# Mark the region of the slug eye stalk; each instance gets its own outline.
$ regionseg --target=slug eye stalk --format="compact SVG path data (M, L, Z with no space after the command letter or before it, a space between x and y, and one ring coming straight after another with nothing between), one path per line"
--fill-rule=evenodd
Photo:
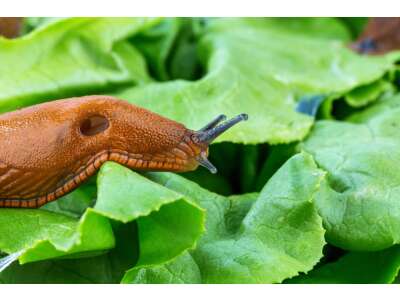
M240 122L248 119L248 115L243 113L221 124L218 124L222 121L225 120L226 116L222 114L208 124L202 129L196 132L195 136L200 144L201 143L206 144L207 146L219 136L230 128L236 124Z
M212 174L216 174L217 172L217 168L209 161L207 157L207 153L204 151L202 151L196 159L200 165L204 167L209 170Z
M199 132L204 132L213 128L221 122L226 120L226 115L222 114L218 116L213 120L198 131Z
M201 145L202 147L207 148L211 142L215 140L219 136L233 126L240 122L248 119L248 115L243 113L223 123L220 122L227 120L225 115L220 115L213 120L201 129L193 134L193 140L194 142ZM208 169L211 173L215 174L217 171L216 167L207 159L208 150L203 150L196 158L199 164Z

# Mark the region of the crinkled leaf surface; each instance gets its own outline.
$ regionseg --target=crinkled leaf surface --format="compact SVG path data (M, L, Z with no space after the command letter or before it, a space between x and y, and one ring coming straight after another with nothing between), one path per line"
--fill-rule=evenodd
M110 220L125 222L136 220L138 224L138 243L140 247L140 252L138 265L160 263L170 260L187 249L192 247L203 231L203 210L182 195L165 188L115 163L108 163L103 165L98 176L98 198L94 208L88 208L79 220L65 215L39 209L33 210L4 209L0 210L0 250L8 253L22 251L22 255L19 260L23 263L79 253L85 257L93 251L99 252L114 247L115 241Z
M345 249L370 251L384 249L400 242L400 178L399 174L400 148L400 125L398 116L400 112L400 95L352 117L353 123L333 121L318 121L309 137L300 147L313 155L319 167L328 172L327 179L321 186L321 190L316 197L316 202L318 210L324 221L328 241L337 246Z
M220 157L211 157L221 173L206 185L227 195L238 188L242 192L260 188L270 179L261 193L225 197L214 194L179 176L171 174L149 174L149 180L114 163L104 165L98 177L98 187L89 184L40 210L0 209L0 251L8 253L22 251L19 263L34 262L20 266L16 263L0 275L0 282L96 282L100 283L119 282L127 269L123 282L147 283L252 282L278 282L311 270L321 257L324 243L324 224L329 241L343 248L357 250L379 250L399 242L400 210L397 204L398 125L399 99L385 100L344 122L319 122L302 147L314 156L303 153L293 157L275 174L276 169L293 154L289 145L279 145L272 151L260 173L257 167L261 156L259 146L224 147ZM390 75L399 52L380 57L358 56L345 47L351 37L342 22L332 18L260 19L213 19L195 20L198 28L182 39L182 20L169 19L159 23L158 19L126 18L72 18L46 21L33 32L14 40L0 39L0 112L58 98L95 93L114 94L197 129L219 114L249 113L251 119L227 132L218 140L246 143L286 143L300 140L308 134L314 119L296 111L298 100L321 95L328 110L335 99L342 98L356 108L372 103L381 95L395 91ZM310 282L392 282L399 264L398 246L371 253L351 252L336 262L319 267L308 275L292 279ZM156 83L147 72L148 65L157 79L180 78L199 78L195 72L200 60L203 65L205 76L192 81L182 80ZM234 165L236 154L242 157L238 166ZM203 233L204 212L207 232ZM237 173L234 182L230 175Z
M98 199L95 208L99 210L101 214L110 218L126 222L138 219L140 253L138 265L161 263L174 257L191 247L203 231L204 212L199 206L183 195L157 184L130 170L115 163L106 163L98 177L99 184Z
M288 281L290 283L319 283L324 284L329 283L342 284L365 283L363 284L374 283L391 283L395 280L400 268L400 246L395 246L388 249L376 252L351 252L346 254L335 262L329 263L312 271L305 275L301 275Z
M4 252L10 253L22 251L19 261L22 263L47 259L76 253L105 250L114 247L114 239L110 224L106 218L97 215L92 209L88 209L84 215L78 220L58 214L41 210L26 210L4 209L0 211L0 249Z
M129 271L125 276L122 283L138 283L142 284L147 283L153 284L158 283L168 284L186 283L190 284L202 282L201 273L198 266L192 256L188 252L184 252L183 254L172 261L161 265L149 266L139 268L135 268Z
M152 265L136 267L127 273L122 282L175 282L199 282L197 267L200 271L202 283L263 283L280 282L285 279L309 270L321 259L324 242L324 231L321 218L317 214L313 199L321 181L324 177L324 172L318 169L310 156L306 154L299 154L290 159L271 179L257 198L252 194L228 198L222 197L207 191L179 176L172 174L152 174L151 178L171 189L188 196L207 210L206 231L198 243L196 248L190 251L193 261L185 255L162 266Z
M70 18L52 22L20 38L12 40L0 38L0 111L12 110L20 107L62 97L88 94L128 84L134 84L143 79L134 75L126 65L127 61L121 58L120 49L112 49L115 43L129 36L154 24L157 19L133 18ZM131 52L130 62L142 60L140 53ZM137 69L144 66L136 65ZM142 74L143 70L137 73Z
M137 236L137 226L136 222L131 222L127 224L117 223L113 222L113 232L115 237L116 243L115 247L107 252L96 256L42 261L21 265L15 263L0 273L0 282L3 283L119 283L125 271L135 265L139 254Z
M230 130L220 137L218 141L229 141L245 143L281 143L299 140L305 136L313 122L313 118L295 111L297 99L304 95L315 94L329 94L338 97L359 86L375 82L385 73L393 68L392 61L385 57L362 57L347 49L344 43L336 40L317 38L297 34L295 29L283 31L280 26L275 26L273 22L251 21L238 19L211 20L204 30L199 42L199 56L208 72L204 77L196 81L179 80L162 83L154 83L128 89L115 95L181 122L194 129L200 128L219 113L233 115L244 112L249 114L251 122L246 122ZM304 29L298 25L299 30Z
M134 36L130 41L136 47L140 50L147 59L150 69L156 78L162 80L166 80L170 78L167 68L167 62L179 32L183 21L181 18L165 18L158 24Z
M112 274L110 268L112 267L108 255L104 254L104 255L86 258L55 260L48 260L21 265L15 263L2 272L0 274L0 283L9 284L51 284L76 284L80 283L84 284L99 283L105 284L118 283L122 275L120 274L115 278Z
M356 88L349 93L345 97L347 103L354 107L359 107L364 106L371 102L375 101L381 95L386 92L386 93L390 92L394 90L392 83L384 79L381 79L371 84L364 86L360 86Z
M350 33L346 26L334 18L318 17L308 18L310 17L282 17L260 18L255 18L241 18L234 21L237 22L247 23L253 26L258 26L262 28L269 27L273 28L274 30L281 31L283 35L287 33L310 37L330 40L349 41L350 39Z

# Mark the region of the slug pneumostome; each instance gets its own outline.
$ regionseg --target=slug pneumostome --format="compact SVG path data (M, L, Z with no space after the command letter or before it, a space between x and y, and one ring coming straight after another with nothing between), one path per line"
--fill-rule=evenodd
M199 164L215 173L216 169L207 159L209 144L219 135L240 121L247 119L247 115L243 114L221 124L225 119L224 115L219 116L199 131L190 130L181 124L119 99L107 96L87 96L54 101L33 106L0 115L0 207L37 208L64 195L77 187L96 172L105 161L114 161L136 170L145 170L183 172L196 169Z

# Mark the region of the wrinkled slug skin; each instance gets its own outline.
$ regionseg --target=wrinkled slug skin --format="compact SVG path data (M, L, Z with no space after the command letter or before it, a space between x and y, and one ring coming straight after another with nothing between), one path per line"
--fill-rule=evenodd
M191 142L190 138L192 131L187 129L183 125L121 100L106 96L87 96L83 97L66 99L45 103L0 115L0 207L37 207L56 199L72 190L97 171L105 161L114 161L138 170L188 171L198 166L193 158L198 152ZM104 117L108 122L108 127L93 135L82 134L82 125L89 119L96 116Z

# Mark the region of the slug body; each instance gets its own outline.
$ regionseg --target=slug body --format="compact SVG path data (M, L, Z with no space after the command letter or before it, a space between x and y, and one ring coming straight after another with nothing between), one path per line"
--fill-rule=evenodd
M220 116L200 131L189 130L181 124L119 99L107 96L87 96L78 98L73 98L45 103L0 115L0 207L13 207L32 208L39 207L64 195L77 187L96 172L105 161L114 161L136 170L145 170L183 172L193 170L200 164L215 172L216 170L207 159L209 144L216 136L248 116L243 114L223 124L217 125L225 116Z

